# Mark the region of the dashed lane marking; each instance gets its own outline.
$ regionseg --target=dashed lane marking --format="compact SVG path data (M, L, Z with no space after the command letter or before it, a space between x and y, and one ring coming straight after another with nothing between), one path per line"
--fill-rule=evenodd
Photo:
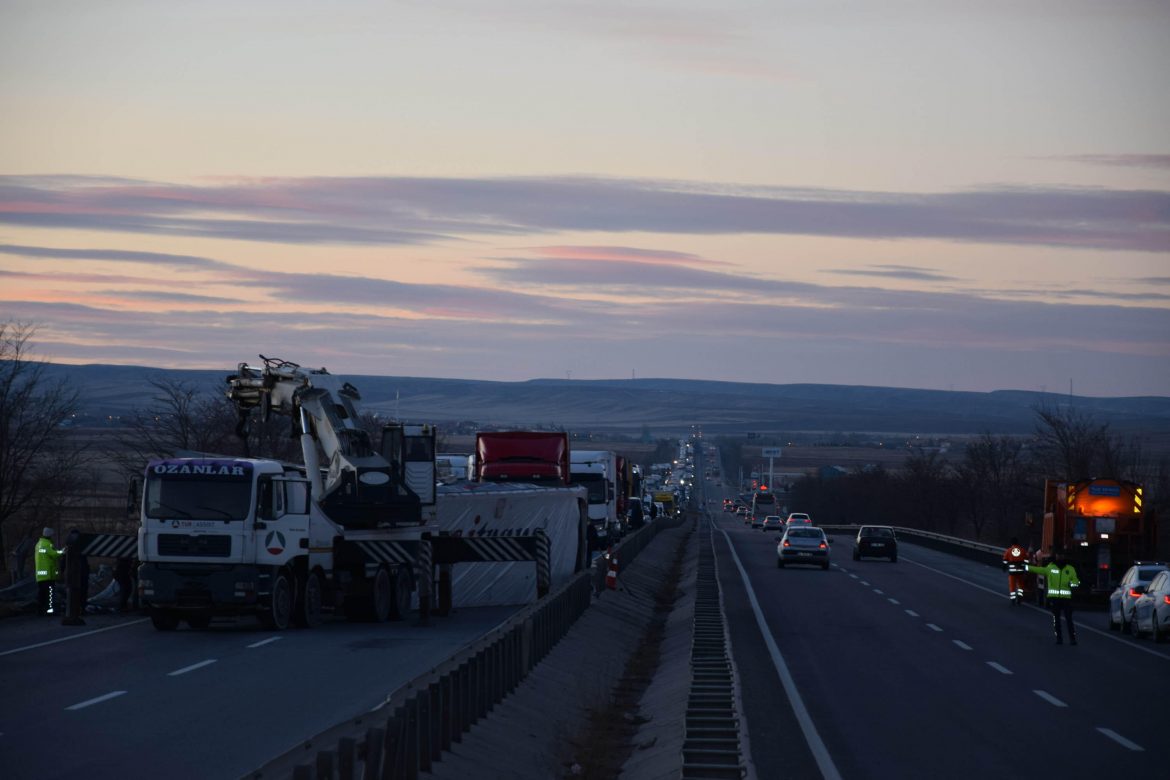
M987 665L1004 675L1012 675L1013 672L999 663L992 661L986 661Z
M957 646L964 650L969 651L973 649L971 646L960 640L955 639L951 641Z
M88 707L123 695L128 692L124 690L115 691L72 705L65 708L66 711L77 711Z
M884 595L884 591L883 591L879 589L875 588L873 593L880 595Z
M56 639L16 648L0 652L0 657L25 651L31 650L104 632L139 624L148 621L149 617L84 632Z
M904 610L906 614L912 617L916 618L920 616L919 613L915 612L916 611L909 609L905 609L907 610Z
M934 631L942 633L943 629L937 625L932 623L928 623L927 626Z
M257 648L280 640L283 637L277 636L269 638L247 645L247 648Z
M1123 746L1132 751L1139 752L1144 752L1144 748L1140 746L1110 729L1102 727L1097 727L1097 731L1101 733Z
M900 605L900 601L892 597L887 599L890 603L896 605Z
M866 581L862 580L860 582L861 585L868 587L870 586L870 583Z
M1062 701L1048 693L1042 690L1033 690L1033 693L1058 708L1066 708L1068 705Z
M849 576L854 579L859 579L858 575L851 573L850 572Z
M1151 655L1166 661L1170 661L1170 654L1166 654L1086 624L1075 620L1076 625L1082 629L1107 638L1131 648ZM912 564L986 592L1001 598L1009 598L1006 594L986 587L938 569L902 556L902 559ZM1024 606L1047 615L1048 611L1033 604L1023 602Z
M208 659L168 673L168 675L173 677L182 675L190 672L213 664L217 662L217 659Z

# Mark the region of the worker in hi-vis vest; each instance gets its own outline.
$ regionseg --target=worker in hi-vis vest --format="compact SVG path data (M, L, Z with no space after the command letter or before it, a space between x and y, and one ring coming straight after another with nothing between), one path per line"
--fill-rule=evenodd
M1017 539L1013 537L1003 555L1003 564L1008 573L1009 596L1012 604L1017 606L1023 598L1025 579L1027 572L1027 552L1019 543Z
M1075 568L1067 560L1062 548L1056 547L1053 551L1053 561L1043 566L1027 565L1028 570L1046 578L1046 597L1053 616L1053 627L1056 644L1063 644L1060 616L1064 613L1071 645L1077 644L1073 618L1072 601L1073 589L1079 586L1080 582Z
M37 585L38 613L43 615L52 613L56 606L54 593L59 572L58 567L58 562L60 551L56 549L52 541L54 534L53 528L45 527L42 535L35 548L35 574Z

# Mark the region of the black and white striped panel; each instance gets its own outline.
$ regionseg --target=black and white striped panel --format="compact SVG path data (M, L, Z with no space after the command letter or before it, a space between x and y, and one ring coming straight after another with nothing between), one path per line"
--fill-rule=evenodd
M88 556L118 558L130 558L136 553L137 539L135 535L121 534L95 534L83 538L82 554Z
M524 561L533 560L533 554L528 550L529 545L524 543L519 539L511 537L465 537L463 540L466 547L483 561Z
M372 541L360 541L356 543L368 562L376 564L413 564L414 560L413 545L408 546L398 542L390 541L374 540Z

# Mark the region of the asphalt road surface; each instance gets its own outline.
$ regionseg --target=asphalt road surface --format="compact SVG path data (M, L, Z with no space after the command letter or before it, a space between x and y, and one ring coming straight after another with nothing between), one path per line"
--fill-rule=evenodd
M999 569L902 542L899 561L851 560L852 536L837 534L831 545L833 565L827 572L815 567L776 567L776 533L746 528L741 520L720 511L717 491L708 486L715 549L735 659L740 675L752 758L759 777L925 778L1112 777L1164 777L1170 762L1170 732L1163 705L1170 700L1170 648L1108 633L1103 612L1078 612L1078 646L1055 646L1049 613L1029 605L1012 607L1007 599L1006 576ZM797 690L795 706L782 683L786 672Z
M327 728L379 705L390 692L507 619L518 607L463 609L422 628L405 622L373 625L330 620L317 629L264 632L251 621L215 623L207 631L158 632L143 618L87 616L87 627L66 629L52 618L10 618L0 624L0 772L5 780L62 778L149 777L186 778L238 777Z

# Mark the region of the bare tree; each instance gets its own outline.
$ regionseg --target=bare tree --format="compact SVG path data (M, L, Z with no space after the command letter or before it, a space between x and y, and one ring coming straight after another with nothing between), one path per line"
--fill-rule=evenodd
M85 450L66 436L66 426L79 409L79 393L63 380L51 381L45 374L47 363L30 358L30 342L37 328L29 323L7 321L0 324L0 526L18 515L39 509L38 516L45 518L43 511L70 495L70 479L76 475L85 457ZM4 552L3 534L0 534L0 553Z
M1034 448L1039 467L1046 476L1068 480L1076 480L1099 476L1114 476L1110 474L1096 474L1097 470L1105 465L1102 453L1111 448L1112 444L1108 423L1099 421L1090 413L1068 406L1064 407L1037 407L1035 411L1037 418L1034 435Z

